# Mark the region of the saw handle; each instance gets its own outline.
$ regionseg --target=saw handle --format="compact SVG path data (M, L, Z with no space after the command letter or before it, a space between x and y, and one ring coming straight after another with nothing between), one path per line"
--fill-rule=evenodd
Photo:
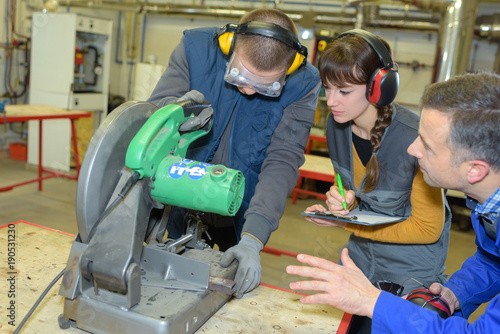
M202 111L207 109L210 104L198 104L195 102L188 100L183 101L178 104L170 104L158 110L151 116L137 133L131 141L128 147L125 159L125 165L134 171L138 172L141 178L146 177L153 177L156 173L159 164L163 158L169 155L173 155L181 157L185 157L188 146L192 142L210 131L212 121L207 122L202 128L192 131L180 134L179 129L181 125L194 116L194 112L200 114Z
M176 104L182 107L184 111L184 116L187 117L191 117L192 115L197 116L204 110L202 109L208 108L212 106L210 102L206 100L205 100L200 104L192 100L186 100L182 101L173 103Z

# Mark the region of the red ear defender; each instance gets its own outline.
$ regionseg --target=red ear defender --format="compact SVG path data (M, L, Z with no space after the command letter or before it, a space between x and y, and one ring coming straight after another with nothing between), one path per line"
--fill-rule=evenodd
M428 289L417 289L408 294L407 300L422 307L436 312L444 319L448 318L451 314L450 308L447 302L439 295L435 295L431 293Z
M390 104L395 98L397 94L399 85L399 76L397 70L392 69L388 69L378 68L372 75L369 80L367 84L366 97L368 101L378 106L385 106Z
M397 94L399 86L399 77L397 64L393 62L391 55L389 51L381 40L375 35L367 31L360 29L353 29L342 33L335 38L337 39L347 35L355 35L360 37L366 42L367 42L380 59L380 65L371 75L367 83L366 97L369 102L374 104L379 107L389 105L395 98Z

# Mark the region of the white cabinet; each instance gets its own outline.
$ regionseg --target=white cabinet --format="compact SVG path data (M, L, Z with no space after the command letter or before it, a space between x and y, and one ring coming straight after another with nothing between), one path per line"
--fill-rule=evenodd
M69 109L94 111L94 128L96 128L105 117L107 113L111 52L112 21L104 19L88 17L73 13L41 13L33 13L31 31L32 36L29 103L33 105L49 105ZM43 137L43 159L42 163L44 167L67 171L70 169L71 144L70 120L44 120ZM38 164L38 121L30 121L28 127L28 162L32 164Z

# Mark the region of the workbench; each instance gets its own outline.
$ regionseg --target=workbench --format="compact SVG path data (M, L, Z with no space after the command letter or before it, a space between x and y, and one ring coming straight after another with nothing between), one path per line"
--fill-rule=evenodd
M66 265L74 236L69 234L22 221L0 226L0 248L2 280L11 279L7 284L1 284L0 301L0 309L2 316L0 322L0 333L12 333L16 328L8 324L9 319L8 315L13 314L15 327L19 324L32 306L49 284ZM241 299L231 299L195 333L347 333L349 316L339 310L327 305L318 305L302 304L299 300L302 294L262 284ZM52 288L22 329L20 333L88 333L72 327L66 330L59 329L58 317L63 311L64 298L58 294L60 283L58 281ZM15 308L13 313L6 308L14 302ZM13 291L15 296L10 295L6 289Z
M39 121L38 146L38 178L8 186L1 187L0 192L11 190L16 187L36 182L38 182L38 190L42 191L42 181L49 178L58 177L62 177L77 180L80 169L76 131L74 121L80 118L91 117L91 113L82 111L72 110L67 110L62 108L44 105L6 105L4 113L0 114L0 124L16 122ZM72 140L76 171L76 176L67 174L60 172L47 169L43 167L43 147L42 143L43 135L42 131L43 127L42 124L44 120L49 120L51 119L69 119L71 122Z

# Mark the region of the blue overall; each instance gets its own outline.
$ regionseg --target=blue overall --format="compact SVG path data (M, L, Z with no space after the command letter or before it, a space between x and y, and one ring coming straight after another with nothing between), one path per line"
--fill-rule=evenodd
M435 312L427 310L383 291L375 304L372 326L372 333L493 333L500 333L500 249L499 212L495 212L488 217L480 216L473 211L471 215L472 225L476 233L476 240L477 250L475 254L465 261L461 269L453 274L445 286L452 290L460 302L460 309L455 311L452 317L445 319L440 318ZM484 313L471 325L467 320L470 314L476 310L479 305L490 301ZM488 236L485 230L485 224L491 224L496 225L496 234L495 238ZM489 218L489 222L484 221Z

